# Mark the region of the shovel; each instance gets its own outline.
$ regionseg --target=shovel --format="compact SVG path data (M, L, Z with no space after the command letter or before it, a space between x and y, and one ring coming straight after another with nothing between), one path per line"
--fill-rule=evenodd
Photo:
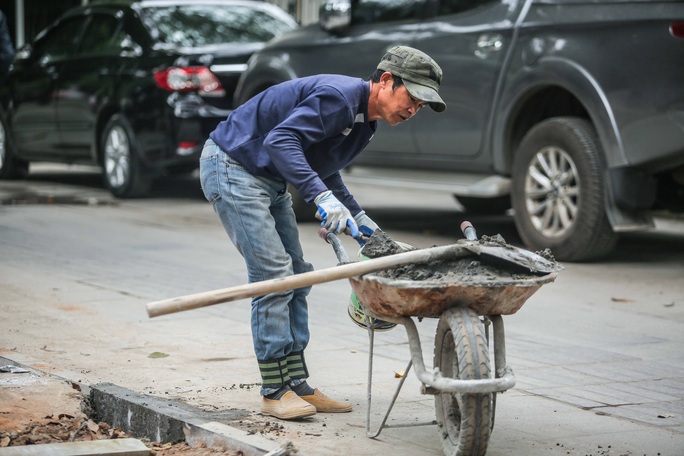
M504 242L502 237L477 240L476 231L470 222L464 221L461 225L461 229L467 239L458 241L459 244L471 252L479 256L481 261L485 263L494 265L513 272L528 273L536 275L546 275L564 270L563 266L540 255L527 250L510 245Z
M189 295L153 302L147 304L147 311L150 318L242 299L255 297L277 292L307 287L317 284L364 275L405 265L429 263L460 258L475 254L480 255L484 261L492 261L525 271L543 275L560 270L558 265L530 252L508 246L494 246L482 245L477 240L460 241L455 244L410 251L352 263L290 276Z

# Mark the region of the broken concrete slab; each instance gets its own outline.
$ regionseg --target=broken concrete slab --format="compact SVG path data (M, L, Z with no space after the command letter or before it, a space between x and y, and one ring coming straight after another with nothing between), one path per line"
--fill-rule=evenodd
M129 438L121 439L74 442L21 446L0 448L0 456L147 456L151 454L150 449L140 440Z

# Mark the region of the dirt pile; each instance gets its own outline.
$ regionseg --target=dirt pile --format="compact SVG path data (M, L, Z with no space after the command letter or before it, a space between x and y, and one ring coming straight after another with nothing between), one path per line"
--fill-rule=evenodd
M22 427L15 429L0 429L0 448L33 445L74 442L129 438L135 438L103 422L96 423L85 416L73 416L65 414L60 414L55 417L51 415L31 420ZM150 450L151 454L159 456L170 456L174 455L189 456L240 456L240 452L215 448L208 448L202 445L190 446L183 442L173 444L167 443L151 442L145 439L140 439Z
M128 438L136 438L104 422L96 422L89 418L87 401L77 385L66 381L59 381L31 370L11 365L0 365L0 448L9 447ZM159 456L237 456L242 454L236 451L198 446L192 447L183 442L173 444L155 442L139 439L151 450L151 454Z

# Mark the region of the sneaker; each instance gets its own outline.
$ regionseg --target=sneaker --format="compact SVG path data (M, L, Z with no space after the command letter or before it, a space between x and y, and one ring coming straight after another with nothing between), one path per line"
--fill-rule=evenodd
M352 406L347 402L336 401L328 397L317 389L315 389L313 395L298 396L303 400L315 407L317 412L330 413L338 413L349 412L352 410Z
M261 410L263 414L273 416L280 419L287 420L291 420L298 419L314 415L317 411L316 407L303 400L292 391L288 391L278 400L269 399L265 397L262 398L262 403Z

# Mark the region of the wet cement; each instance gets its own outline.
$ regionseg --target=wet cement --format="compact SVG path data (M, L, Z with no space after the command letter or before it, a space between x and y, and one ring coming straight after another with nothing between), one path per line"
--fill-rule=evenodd
M378 272L376 276L397 280L452 282L468 283L470 284L535 279L538 275L522 272L517 268L512 268L486 261L482 261L478 255L473 254L466 257L425 264L418 264L406 265ZM376 258L417 249L400 245L381 230L376 230L361 251L361 254L369 258ZM503 237L498 234L494 236L482 236L478 242L486 244L504 247L508 246ZM550 251L538 253L547 260L554 261Z

